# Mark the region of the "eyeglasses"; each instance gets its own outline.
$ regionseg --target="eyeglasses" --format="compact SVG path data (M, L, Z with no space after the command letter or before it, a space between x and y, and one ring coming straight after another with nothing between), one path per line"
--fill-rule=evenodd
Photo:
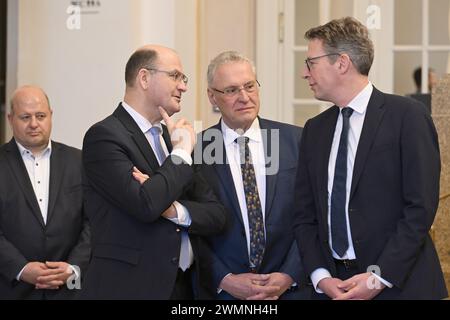
M228 97L233 97L240 93L241 90L245 90L248 93L252 93L256 91L259 86L260 88L260 84L257 80L246 83L242 86L234 86L228 87L222 90L220 90L211 87L211 90L223 94Z
M171 71L162 70L154 68L150 68L144 67L146 69L150 71L152 71L164 73L166 74L176 82L183 81L183 82L186 86L188 82L188 77L184 74L177 70Z
M304 61L308 69L308 71L311 71L311 65L312 67L311 61L314 60L329 56L340 55L340 53L329 53L331 54L327 54L310 58L305 59L305 61Z

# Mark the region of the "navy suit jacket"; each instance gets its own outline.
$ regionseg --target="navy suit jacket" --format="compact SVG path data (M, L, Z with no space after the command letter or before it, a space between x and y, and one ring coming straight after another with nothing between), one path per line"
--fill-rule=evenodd
M169 156L160 167L147 139L129 113L120 104L113 114L90 128L84 137L83 150L83 162L86 175L84 190L87 214L91 224L92 238L92 259L85 279L82 299L169 299L173 290L177 275L181 242L181 227L160 216L174 201L178 201L188 209L192 222L187 230L192 245L195 262L195 271L196 297L209 299L209 292L199 290L198 282L209 282L208 275L199 273L201 264L206 263L202 259L202 245L201 237L220 232L225 224L225 212L205 182L194 172L193 167L183 163L179 157ZM133 165L151 177L141 186L132 176ZM170 152L172 148L167 128L163 127L163 137Z
M306 285L306 278L303 270L293 232L293 214L294 196L293 192L297 167L301 128L278 122L263 119L259 119L262 133L266 158L275 156L278 147L279 153L279 168L278 173L266 176L266 192L265 215L266 243L264 256L258 273L282 272L288 274L301 286ZM209 267L209 272L213 274L213 284L215 291L224 277L230 273L238 274L250 272L249 258L243 220L230 169L226 161L226 153L221 132L221 127L220 123L204 131L199 146L204 154L208 153L213 144L218 147L214 155L224 152L216 158L221 158L219 163L209 164L204 161L201 167L201 172L225 207L228 215L228 222L225 232L217 236L207 237L211 250L212 263ZM214 143L210 138L211 130L219 134L220 143ZM232 299L231 295L223 291L216 297L220 299ZM279 134L279 139L272 144L272 138L276 138L275 129ZM272 159L271 165L277 160ZM265 129L268 133L266 139ZM290 294L295 295L294 291Z
M49 197L47 223L43 219L30 179L15 140L11 141L0 148L0 299L72 299L78 290L68 290L66 286L62 286L60 290L36 290L33 285L16 280L16 276L28 262L62 261L80 267L82 279L86 270L90 254L90 236L88 223L84 215L83 207L81 177L81 154L80 150L52 141L52 149L50 159Z
M438 137L431 117L421 103L411 99L383 93L374 88L367 110L356 154L348 210L352 238L360 274L366 272L370 266L378 266L381 272L380 276L394 285L392 289L386 288L376 297L380 299L439 299L447 296L444 279L437 254L428 232L434 220L439 200L440 159ZM296 235L307 275L319 268L327 268L335 277L336 271L328 240L327 206L328 161L339 110L336 105L307 122L303 131L296 189Z

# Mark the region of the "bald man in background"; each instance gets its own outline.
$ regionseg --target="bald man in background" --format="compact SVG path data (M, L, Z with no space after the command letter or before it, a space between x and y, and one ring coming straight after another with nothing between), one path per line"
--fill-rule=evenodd
M0 299L68 299L73 298L77 290L72 290L87 265L90 255L89 236L89 228L83 212L81 177L81 154L80 150L50 140L52 125L52 113L48 97L41 88L30 86L23 86L14 92L11 102L11 108L8 119L13 132L13 138L0 148Z

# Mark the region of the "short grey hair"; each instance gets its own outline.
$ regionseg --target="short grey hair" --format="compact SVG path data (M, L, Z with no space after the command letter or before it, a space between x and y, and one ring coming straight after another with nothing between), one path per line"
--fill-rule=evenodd
M227 51L221 53L212 60L209 64L207 74L207 78L208 86L211 86L214 79L215 73L218 67L224 64L232 62L245 62L249 63L256 77L256 68L254 62L250 59L244 55L236 51Z

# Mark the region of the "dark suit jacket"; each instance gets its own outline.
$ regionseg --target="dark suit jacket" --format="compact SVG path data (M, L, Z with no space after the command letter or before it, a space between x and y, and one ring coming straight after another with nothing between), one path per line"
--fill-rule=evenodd
M382 299L440 299L447 295L439 260L428 232L434 219L438 204L439 192L440 160L438 138L432 119L420 103L407 98L385 94L374 88L367 110L356 155L348 208L352 238L360 273L366 272L370 265L379 265L382 277L394 285L393 289L385 288L377 298ZM334 106L307 122L303 131L296 188L297 204L296 234L307 275L320 267L328 269L332 275L337 275L328 241L327 206L328 165L333 136L338 116L338 107Z
M225 224L224 208L220 205L204 181L195 174L192 167L184 163L176 165L182 159L170 155L160 167L148 141L133 119L120 104L113 114L89 129L84 138L83 153L83 161L86 175L85 194L87 213L91 224L93 253L85 283L83 298L90 299L169 299L173 289L177 274L181 241L181 227L162 217L162 213L176 200L188 209L192 222L188 230L195 257L196 265L204 263L201 259L202 243L200 237L220 232ZM141 186L132 176L133 165L151 177ZM198 290L198 281L207 281L208 275L202 275L196 272L196 297L206 298L209 294ZM163 136L170 152L171 144L167 130L164 126Z
M419 101L424 105L429 113L430 115L432 112L432 99L431 94L427 94L415 93L417 94L413 94L409 95L409 97Z
M279 149L279 168L278 173L266 176L266 200L265 209L266 244L264 256L259 273L283 272L289 275L300 285L306 285L306 277L303 270L293 232L293 210L295 177L297 169L299 144L301 135L301 128L278 122L260 119L260 126L263 131L264 148L266 157L274 158ZM250 272L247 244L242 216L230 168L226 160L226 154L220 123L203 132L202 149L203 156L207 155L215 145L219 150L213 154L218 156L218 163L210 164L206 161L202 165L202 174L212 187L215 193L227 210L228 222L225 233L207 239L210 245L213 262L209 267L209 272L213 274L213 285L216 291L222 279L229 273L237 274ZM301 289L296 292L288 292L292 298L308 298ZM224 299L232 299L231 295L223 291L215 298ZM217 133L218 142L210 137L212 133ZM276 139L276 130L279 134L279 139ZM223 158L219 156L219 152L223 154ZM272 159L272 166L276 160ZM269 135L264 134L265 130Z
M82 187L81 182L81 154L80 150L52 141L52 151L50 161L49 199L47 224L45 224L29 177L15 140L11 141L0 148L0 299L62 299L71 298L76 290L69 292L65 286L58 290L35 290L33 286L24 282L15 281L16 277L25 265L29 262L63 261L81 268L82 278L90 256L89 237L89 228L83 214Z

